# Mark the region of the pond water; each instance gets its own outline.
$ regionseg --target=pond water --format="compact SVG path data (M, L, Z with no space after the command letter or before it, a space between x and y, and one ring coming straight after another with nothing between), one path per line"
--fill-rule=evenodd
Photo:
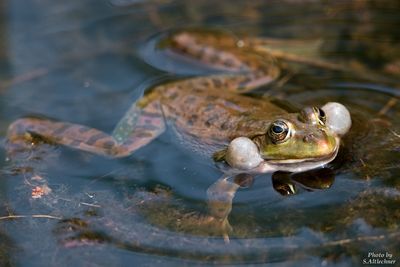
M400 261L400 104L400 45L400 4L396 1L340 1L331 3L307 0L267 1L213 1L135 0L28 1L15 0L0 2L0 137L2 141L0 152L0 266L64 266L209 265L216 263L233 264L269 264L273 266L361 266L364 260L382 259ZM229 218L232 229L229 243L212 227L202 225L202 214L207 213L206 190L221 174L210 160L201 158L180 146L172 131L167 131L154 141L127 158L111 159L41 142L30 151L21 155L18 161L8 160L4 147L7 128L17 118L34 114L89 126L109 132L146 87L165 76L200 75L211 70L172 58L154 46L160 33L183 26L216 28L239 35L269 38L269 47L332 65L288 63L280 81L255 91L253 97L271 96L300 105L321 105L330 101L340 102L348 107L352 115L353 125L336 160L324 171L295 175L284 181L276 174L259 175L252 185L237 192ZM48 190L44 196L36 197L32 193L36 187ZM285 195L287 186L295 187L296 194Z

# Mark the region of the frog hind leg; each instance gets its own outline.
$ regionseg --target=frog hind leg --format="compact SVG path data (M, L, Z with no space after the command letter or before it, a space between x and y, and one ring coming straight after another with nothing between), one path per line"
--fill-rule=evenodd
M165 119L162 111L161 104L157 101L153 101L143 106L139 107L138 103L133 104L116 126L112 134L113 139L118 143L122 145L123 149L119 152L119 156L123 156L128 155L149 143L165 131L166 126L165 123Z
M11 156L16 152L22 151L30 147L34 138L37 137L47 142L58 144L96 154L112 157L123 157L131 154L138 149L147 144L163 132L165 127L161 111L159 105L151 105L151 108L145 109L131 108L120 122L112 135L96 129L82 125L42 118L27 117L19 119L12 123L8 128L6 148L9 155Z
M209 78L208 88L212 87L216 87L236 93L243 93L251 91L261 86L269 84L279 78L281 66L274 57L267 54L261 55L250 47L240 45L243 41L227 35L219 36L211 33L186 30L174 33L170 36L169 49L196 62L219 69L231 74L226 74L211 76ZM203 76L202 81L207 82Z

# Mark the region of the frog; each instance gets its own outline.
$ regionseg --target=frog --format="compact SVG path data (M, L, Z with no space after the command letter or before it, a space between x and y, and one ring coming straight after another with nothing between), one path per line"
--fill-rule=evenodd
M337 156L342 137L348 132L351 126L350 112L340 103L330 102L321 107L305 107L297 112L290 112L286 109L265 98L256 98L246 94L262 86L267 86L278 79L281 74L281 63L272 55L258 51L248 39L240 39L233 35L187 29L170 32L159 44L173 53L217 71L205 75L186 77L153 85L144 92L143 96L135 101L116 125L112 133L107 133L98 129L83 125L41 117L24 117L12 122L7 131L7 149L10 155L27 148L37 136L47 142L112 158L120 158L130 156L156 139L168 128L172 129L177 139L220 169L223 175L207 189L207 193L210 216L219 222L225 239L227 239L230 227L228 218L236 191L250 181L254 175L279 171L292 172L301 172L325 166ZM237 182L234 177L242 177L246 173L250 178Z

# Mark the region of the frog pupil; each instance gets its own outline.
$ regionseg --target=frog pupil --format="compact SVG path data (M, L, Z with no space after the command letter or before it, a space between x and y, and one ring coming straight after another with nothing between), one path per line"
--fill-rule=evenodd
M321 118L325 118L325 112L321 109L319 109L319 115Z
M325 113L322 109L318 108L318 118L321 124L324 125L326 121L326 117Z
M279 134L283 132L284 130L281 126L275 125L272 127L272 131L277 134Z

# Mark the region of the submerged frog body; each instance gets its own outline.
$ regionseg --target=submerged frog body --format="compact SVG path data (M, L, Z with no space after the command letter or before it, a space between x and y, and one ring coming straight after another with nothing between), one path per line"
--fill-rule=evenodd
M229 206L238 187L227 180L231 174L244 172L253 173L271 172L281 170L294 172L303 171L323 166L335 158L339 148L340 136L347 132L350 125L350 117L346 112L347 125L340 131L333 127L336 114L328 108L306 107L298 113L290 113L265 99L256 99L242 94L279 78L280 67L274 58L266 54L260 55L248 44L231 36L195 31L178 31L168 37L165 42L169 49L201 62L229 72L210 76L189 78L157 85L147 91L142 98L135 102L118 124L111 135L96 129L81 125L40 118L22 118L11 124L8 131L8 150L17 150L22 146L24 147L31 136L38 136L48 141L78 149L112 157L122 157L130 155L156 138L165 130L167 125L172 127L185 145L206 156L224 164L225 175L209 189L210 204L220 200ZM250 143L259 161L251 166L238 164L237 159L248 161L241 150L232 150L231 141L239 138L246 138ZM226 209L220 217L217 211L211 214L218 217L227 225L227 214Z

